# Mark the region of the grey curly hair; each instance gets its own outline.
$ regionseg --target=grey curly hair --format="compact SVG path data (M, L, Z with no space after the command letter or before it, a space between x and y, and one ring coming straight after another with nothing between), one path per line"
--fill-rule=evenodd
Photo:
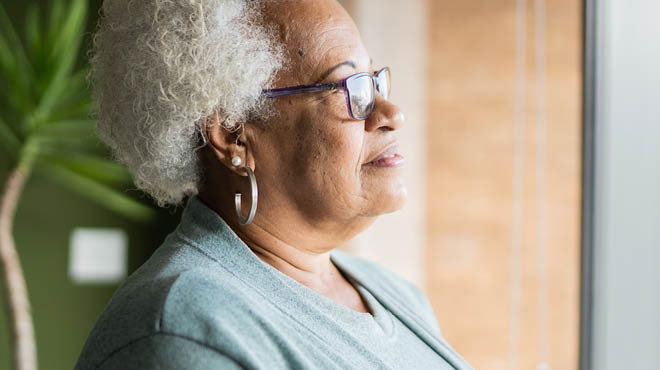
M282 65L282 48L273 38L269 29L260 22L262 1L238 0L105 0L91 58L94 96L98 103L97 127L99 136L111 149L116 160L126 165L137 187L151 196L159 206L180 204L185 196L196 194L202 177L197 150L201 134L200 124L215 112L221 112L226 119L223 124L228 129L234 128L248 117L265 113L268 109L260 92L271 84L275 74Z

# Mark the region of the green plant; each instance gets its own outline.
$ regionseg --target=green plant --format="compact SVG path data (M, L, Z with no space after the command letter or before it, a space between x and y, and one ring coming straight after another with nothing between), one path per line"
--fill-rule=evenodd
M117 189L131 185L131 179L125 168L107 158L107 150L95 137L93 115L94 107L87 78L89 71L88 67L76 68L87 20L87 0L52 0L45 20L35 2L27 11L23 39L16 31L4 8L0 3L0 152L5 153L11 166L0 199L0 264L14 346L15 369L30 370L37 368L34 332L25 282L12 234L12 228L16 207L26 183L33 171L40 171L106 207L138 221L146 221L154 218L155 210L133 199Z

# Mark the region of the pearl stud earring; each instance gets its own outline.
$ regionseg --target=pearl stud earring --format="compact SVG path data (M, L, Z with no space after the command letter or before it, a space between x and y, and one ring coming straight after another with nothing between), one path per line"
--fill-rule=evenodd
M238 156L236 156L232 158L232 165L237 167L241 165L242 163L242 159Z

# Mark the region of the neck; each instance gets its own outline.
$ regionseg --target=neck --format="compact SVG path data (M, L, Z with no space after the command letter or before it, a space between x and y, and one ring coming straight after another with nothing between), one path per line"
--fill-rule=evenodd
M238 183L227 184L210 179L199 195L200 199L220 216L261 261L270 265L289 277L319 293L358 312L369 312L359 294L332 262L330 258L330 251L343 244L368 226L374 219L363 218L341 225L331 222L317 222L313 224L297 212L292 202L272 197L268 192L260 192L257 213L252 223L246 226L239 225L233 202L233 194L229 191L217 191L217 189L237 189L244 195L250 190Z
M282 207L263 207L261 195L257 215L252 223L246 226L239 225L231 197L222 197L202 191L199 196L206 205L217 213L253 252L260 259L296 281L322 294L332 294L331 290L335 288L338 279L343 279L339 271L330 260L330 251L343 244L344 240L323 237L324 233L301 222L296 222L291 215L287 215L286 209ZM282 214L270 216L264 210L269 208L280 209Z
M256 222L246 227L232 227L237 234L255 254L260 259L298 282L322 293L338 278L339 272L330 259L330 250L307 248L284 241L278 236L273 234Z

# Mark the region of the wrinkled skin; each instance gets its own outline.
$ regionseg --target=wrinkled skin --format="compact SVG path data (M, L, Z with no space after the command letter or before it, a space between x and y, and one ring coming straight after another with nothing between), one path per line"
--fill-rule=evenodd
M365 166L395 141L394 132L402 126L404 118L398 107L378 96L374 111L365 122L350 119L343 90L276 98L274 106L276 113L265 125L247 122L240 131L230 132L220 127L221 115L211 116L207 132L209 143L202 154L206 181L200 192L200 198L220 215L262 261L271 265L297 281L341 304L360 312L369 312L356 290L341 274L330 260L328 253L368 227L379 215L400 209L406 201L406 189L402 180L401 168ZM370 58L352 19L335 0L287 0L268 2L265 11L267 23L273 27L285 47L286 67L277 74L274 87L284 87L321 82L333 82L358 72L373 72ZM255 172L259 189L258 209L253 223L247 226L239 226L232 199L236 191L244 194L244 213L248 210L250 189L245 172L231 163L233 156L239 156Z

